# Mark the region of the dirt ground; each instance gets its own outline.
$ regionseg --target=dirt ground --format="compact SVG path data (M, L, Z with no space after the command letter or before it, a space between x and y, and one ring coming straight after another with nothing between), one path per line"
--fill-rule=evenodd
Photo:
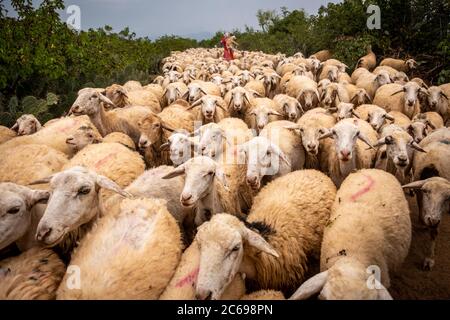
M401 269L395 274L391 274L391 287L389 290L394 299L417 299L422 300L429 299L450 299L450 215L446 214L442 218L436 245L436 252L435 265L432 271L422 271L422 263L428 248L430 239L426 229L423 228L418 219L418 209L416 203L415 198L407 196L410 205L413 228L412 242L409 254Z

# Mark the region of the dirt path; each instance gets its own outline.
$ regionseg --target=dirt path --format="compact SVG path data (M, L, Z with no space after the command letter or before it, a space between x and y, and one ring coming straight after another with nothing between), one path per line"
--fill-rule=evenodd
M422 270L422 263L429 244L429 236L418 220L418 211L415 198L408 197L411 210L411 215L413 226L413 231L412 242L409 254L401 270L396 274L391 276L391 287L389 290L394 299L450 299L450 215L447 214L443 216L437 240L435 266L431 272Z

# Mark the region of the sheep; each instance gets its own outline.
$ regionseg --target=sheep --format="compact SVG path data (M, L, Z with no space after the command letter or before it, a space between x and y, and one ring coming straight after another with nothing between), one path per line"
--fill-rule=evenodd
M92 126L82 126L77 129L72 135L68 136L66 140L66 144L72 149L72 153L75 154L86 146L92 144L101 143L103 140L103 138L95 127L91 125ZM110 134L115 134L114 132Z
M389 66L399 71L406 72L404 73L409 72L417 68L417 62L413 59L404 60L398 59L389 58L385 58L380 62L380 66Z
M392 111L388 112L388 114L390 117L394 118L392 124L395 124L405 129L411 124L411 119L403 113L399 111Z
M228 92L225 96L224 100L229 112L231 116L237 117L243 120L248 108L251 106L253 98L254 91L248 90L242 87L236 87Z
M443 86L437 87L439 86L433 86L428 88L427 101L429 106L431 110L437 112L442 116L444 123L448 125L450 118L450 110L449 97L443 89Z
M180 132L175 132L169 137L167 142L160 147L161 150L165 150L168 149L170 154L170 159L175 166L177 166L185 162L196 155L196 149L198 146L198 141L196 141L195 137L191 137L187 134Z
M68 163L68 159L66 155L45 145L33 144L22 145L20 144L15 147L11 147L1 151L0 154L0 182L13 182L18 184L27 185L32 182L50 175L59 171Z
M16 137L0 145L1 153L6 149L15 147L19 145L38 144L45 145L63 153L70 157L73 155L73 150L66 143L67 138L78 130L79 127L84 126L92 126L91 122L87 116L81 116L77 117L67 117L59 119L54 119L53 121L46 123L42 129L32 135Z
M262 75L256 78L258 80L263 81L264 86L265 88L265 92L267 97L272 99L276 94L279 82L281 78L275 71L270 71L272 72L266 72Z
M205 125L198 129L200 133L200 139L198 143L198 149L201 154L208 156L219 161L231 161L231 163L236 160L233 156L230 151L234 151L232 147L249 141L253 136L252 132L242 120L235 118L225 118L217 124L212 123Z
M355 105L351 103L348 103L342 102L337 105L336 110L336 117L337 121L340 121L347 118L351 118L354 117L359 118L358 114L355 111Z
M432 131L440 128L444 127L444 123L442 117L438 113L434 112L427 112L423 113L419 113L412 119L411 123L407 128L408 132L414 139L414 141L418 143Z
M164 77L159 75L160 76L156 76L153 80L152 83L155 84L162 85L164 81Z
M282 114L284 114L285 119L294 122L296 122L304 112L304 111L299 101L287 95L283 94L278 94L273 97L273 100L277 106L278 110L280 110Z
M439 229L439 225L443 214L447 213L449 205L450 193L450 184L449 180L441 177L431 177L431 178L415 181L403 186L404 189L411 189L415 191L419 208L419 213L420 221L427 227L430 234L431 241L429 251L424 259L422 267L425 270L431 271L435 264L435 247Z
M351 101L348 93L343 84L337 83L330 83L324 90L321 98L321 102L324 108L330 111L335 111L339 103L343 102L347 103Z
M218 163L208 157L202 156L198 156L187 161L173 170L163 177L163 179L171 179L178 176L185 175L185 181L183 190L180 196L180 203L184 206L190 208L194 207L195 213L194 223L198 226L214 215L225 211L240 217L243 211L250 207L253 194L245 182L245 171L240 165L231 163Z
M425 92L425 89L421 88L417 83L410 81L404 85L394 84L386 84L378 89L373 100L373 104L377 105L384 108L388 111L399 111L405 114L411 119L420 112L420 104L418 100L418 95Z
M179 264L169 284L165 289L159 299L162 300L192 300L196 299L195 290L199 267L200 253L197 242L193 241L191 245L184 251ZM237 274L221 295L219 299L222 300L233 300L240 299L245 293L245 285L244 280L241 274Z
M6 270L4 275L0 272L0 300L52 300L56 298L56 292L65 272L65 266L56 253L49 249L37 248L33 248L17 256L0 261L0 271Z
M351 300L356 299L387 300L392 299L387 289L390 285L390 278L389 274L398 270L408 254L411 240L411 224L408 204L398 181L391 174L375 169L365 169L349 175L345 180L337 193L330 219L324 231L320 261L320 272L302 284L290 299L306 299L320 292L319 298L329 300Z
M132 90L128 90L123 86L113 84L105 89L104 92L100 92L100 94L104 94L109 100L113 102L113 105L106 103L106 107L119 108L123 108L131 106L143 106L149 109L154 112L160 112L161 110L160 97L156 95L154 91L152 90L141 88Z
M180 99L188 92L188 88L184 83L180 82L170 83L167 87L166 85L163 95L163 101L162 105L165 106L171 105L173 103L178 99Z
M42 127L39 121L34 115L30 114L26 114L21 116L16 120L16 121L11 130L16 131L18 136L29 135L30 135L40 130Z
M378 66L373 70L373 74L377 75L381 73L387 73L392 81L393 81L396 76L398 76L399 71L389 66Z
M163 88L167 87L168 84L172 83L177 82L182 79L182 74L179 72L175 70L172 70L165 73L164 80L162 84ZM183 82L185 83L184 80Z
M261 81L255 80L250 80L244 87L244 88L251 92L255 94L259 97L265 97L266 95L266 91L264 85Z
M414 157L414 150L421 152L425 152L417 143L409 133L397 125L392 124L384 127L381 132L380 138L374 147L378 147L386 145L386 149L379 150L379 152L384 153L384 156L380 156L382 163L376 164L376 168L382 168L386 171L391 173L397 177L401 183L405 182L411 169Z
M228 111L225 106L224 100L221 97L212 95L205 95L196 101L188 108L185 110L189 110L199 106L202 108L198 112L195 120L201 122L202 124L206 124L212 122L216 123L225 118L228 117Z
M210 82L207 82L199 80L195 80L189 84L187 88L188 88L187 92L181 97L191 103L192 103L200 99L202 95L210 95L221 96L221 92L220 88L216 85Z
M322 63L322 66L335 66L337 67L339 72L345 72L348 67L347 65L336 59L328 59Z
M364 88L359 88L356 86L352 84L348 83L343 83L344 86L348 93L349 97L349 102L353 103L356 106L358 106L371 103L372 99Z
M34 238L34 234L37 224L45 209L41 203L45 203L51 194L45 190L34 190L18 184L6 182L0 184L0 251L14 242L20 250L24 251L36 245Z
M292 171L298 170L304 168L305 158L305 154L302 145L301 137L286 128L291 123L284 121L276 121L269 124L261 131L259 136L239 146L239 151L245 154L247 166L246 180L248 185L255 191L259 190L261 186L272 180L284 175Z
M323 64L319 74L318 80L328 79L332 82L337 82L338 80L339 75L340 71L338 66L330 64L325 64L324 66Z
M379 132L383 126L386 122L386 120L395 121L395 118L390 114L386 112L386 110L378 106L371 104L363 104L356 108L354 111L357 117L368 122L372 127L375 131Z
M241 70L236 74L241 77L242 84L244 85L246 84L255 78L253 74L250 71L246 70Z
M87 92L77 97L69 112L77 116L82 115L87 115L103 137L112 132L122 132L130 136L136 145L139 141L140 133L138 128L136 126L125 119L120 117L114 113L106 112L103 106L103 104L113 105L113 102L100 93L94 92Z
M316 82L304 76L293 76L286 86L286 94L297 99L303 107L305 111L307 111L318 106L320 98Z
M3 143L8 141L17 136L17 133L14 131L4 126L1 126L0 124L0 144L4 144Z
M365 89L370 98L373 99L378 89L383 86L387 84L391 83L391 81L388 73L384 71L382 71L377 75L370 73L361 75L358 79L356 83L357 87Z
M71 252L78 242L92 226L97 218L105 214L100 208L100 188L102 188L116 192L125 197L131 196L122 190L116 183L104 176L98 174L92 170L80 166L76 166L31 183L33 184L50 183L50 189L51 193L44 213L37 226L35 235L37 241L48 247L52 247L57 246L61 253L65 255ZM61 208L66 208L62 212Z
M166 108L160 114L151 114L143 119L138 123L141 133L138 146L141 150L145 150L145 159L148 166L151 167L166 164L170 164L169 154L165 151L160 150L161 145L166 143L171 133L177 129L184 130L191 133L194 129L194 116L188 111L186 107L177 100L174 104Z
M320 61L321 62L323 62L329 59L331 59L332 55L332 52L328 50L321 50L311 55L310 58L314 58Z
M326 110L321 108L316 108L307 112L298 120L296 125L290 125L285 127L288 129L293 130L300 135L305 152L306 150L305 168L321 170L325 172L328 170L327 160L328 161L327 151L331 146L331 142L329 139L319 140L319 138L335 125L336 121L334 117L326 112Z
M367 54L359 59L356 66L357 68L361 67L365 68L370 71L374 69L376 65L376 56L372 50L372 48L370 44L367 48Z
M247 114L245 116L245 122L250 128L255 130L259 132L269 123L273 121L280 120L283 118L283 115L277 111L277 106L275 102L271 99L267 98L254 98L251 107L247 110Z
M354 169L371 168L375 156L375 150L373 146L377 141L378 135L368 123L359 119L344 119L338 123L326 133L318 139L334 138L334 147L328 150L328 171L333 182L339 187L343 181ZM372 148L367 150L362 144L362 142Z
M200 262L196 288L196 294L199 299L218 299L237 272L244 272L246 276L246 287L254 290L269 289L280 290L288 294L301 284L308 268L308 261L311 257L318 256L319 252L323 229L329 216L336 192L336 188L328 177L315 170L301 170L290 173L271 182L257 195L246 221L242 221L227 213L218 214L198 228L196 237L200 250ZM284 196L279 196L279 190L283 190Z
M57 298L66 300L93 299L158 299L173 275L180 259L182 248L181 235L178 225L167 209L165 201L154 199L137 198L139 199L126 199L120 203L121 210L119 215L109 215L99 219L98 223L84 238L72 256L69 267L73 265L79 268L81 284L76 290L68 285L71 273L66 274L57 292ZM105 267L109 272L104 272ZM98 268L99 264L103 267Z

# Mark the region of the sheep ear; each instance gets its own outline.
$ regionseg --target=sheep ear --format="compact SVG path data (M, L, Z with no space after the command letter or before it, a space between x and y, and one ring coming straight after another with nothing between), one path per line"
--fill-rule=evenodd
M376 149L374 147L365 135L360 132L358 135L358 139L359 139L369 146L371 150L372 149Z
M270 150L278 156L283 161L284 161L290 168L291 164L289 160L282 150L277 146L271 143Z
M279 258L279 255L272 246L268 243L266 241L262 236L254 231L253 231L246 227L244 227L244 237L250 245L260 250L277 258Z
M333 129L329 129L331 130L327 130L329 131L319 137L319 141L320 140L327 138L333 138L334 134L334 130Z
M449 100L449 97L443 92L441 92L441 97L442 95L445 99Z
M269 115L272 115L281 116L279 117L284 116L278 112L274 110L271 110L269 113Z
M10 129L17 132L19 128L19 126L17 122L10 128Z
M216 166L215 176L221 183L226 190L229 191L229 186L224 172L221 168L217 167Z
M160 178L164 179L171 179L175 177L179 176L185 173L185 167L183 163L182 165L181 165L177 167L173 170Z
M289 299L290 300L305 300L318 293L322 290L328 279L328 271L324 271L314 276L303 283Z
M173 128L167 125L168 124L161 123L162 128L170 132L174 132L176 129Z
M171 143L167 142L165 143L160 146L160 150L162 151L166 151L169 150L170 146L170 144Z
M285 129L292 130L298 130L300 129L300 125L296 124L291 124L293 125L288 125L284 126Z
M131 194L125 191L118 185L113 181L106 177L102 175L97 175L97 177L96 182L99 187L113 191L123 196L124 197L131 198L132 196Z
M100 93L98 93L98 96L100 100L104 103L113 107L115 107L115 104L108 98L107 97Z
M201 98L199 99L192 104L191 106L186 109L187 110L193 109L195 107L199 105L203 102L203 98Z
M402 186L403 189L410 189L408 188L415 189L421 189L423 186L427 181L428 180L417 180L419 181L412 182L408 184Z
M411 147L420 152L426 153L428 152L421 147L420 146L417 142L413 141L410 144Z
M398 94L404 92L404 88L402 88L402 89L391 94L391 96L397 95Z
M38 190L28 189L28 191L26 197L26 201L28 208L31 208L38 203L46 203L50 196L50 192L45 190Z
M44 184L49 183L54 176L55 175L51 175L49 176L48 176L44 178L36 180L28 184L29 185L33 185Z
M395 121L395 118L392 116L386 113L385 116L385 118L391 121Z
M188 90L180 97L183 99L187 99L189 96L189 90Z

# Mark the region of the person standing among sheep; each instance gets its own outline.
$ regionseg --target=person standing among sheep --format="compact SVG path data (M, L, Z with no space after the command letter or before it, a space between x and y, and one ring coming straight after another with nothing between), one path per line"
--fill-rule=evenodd
M234 60L233 48L233 44L235 46L239 45L234 41L235 37L236 36L231 36L228 32L224 34L224 35L220 41L221 44L224 48L224 59L228 61L233 60Z

